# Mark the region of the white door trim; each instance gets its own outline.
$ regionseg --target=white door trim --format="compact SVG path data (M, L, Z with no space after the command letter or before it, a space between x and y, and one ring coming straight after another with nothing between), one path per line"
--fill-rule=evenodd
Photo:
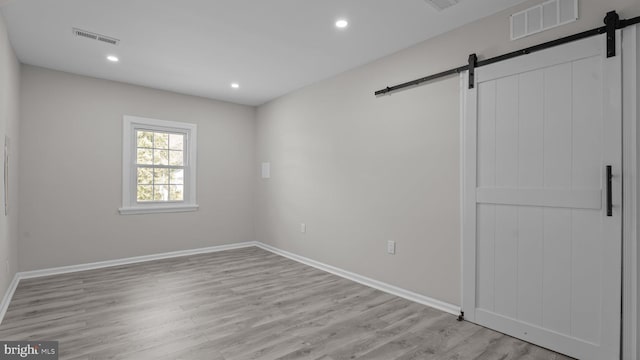
M623 202L624 206L623 221L623 264L622 353L622 360L634 360L638 358L638 336L639 332L637 315L638 309L638 277L637 272L638 248L637 244L638 236L637 228L638 216L638 186L636 182L638 178L638 153L637 139L638 135L637 118L637 89L638 83L637 54L640 38L637 33L640 29L636 25L624 29L622 33L623 93Z
M461 264L462 268L461 295L461 307L465 319L474 323L476 306L474 297L465 296L465 289L476 287L475 262L475 241L467 241L468 237L475 235L476 212L474 207L465 206L469 198L475 197L476 185L476 132L476 119L467 120L467 111L471 106L468 102L473 102L472 106L476 106L477 101L476 88L468 90L469 84L468 70L461 73L461 96L461 155L462 159L461 174ZM475 112L471 115L475 116Z
M466 129L465 129L467 105L467 92L469 76L468 77L468 70L460 73L459 77L460 91L459 127L460 155L460 182L459 186L460 190L460 262L461 279L460 284L460 293L461 315L467 316L464 312L465 304L463 303L464 297L465 279L464 254L465 249L464 240L465 232L464 227L465 213L464 215L465 203L465 181L466 175L465 170L466 166L465 139Z

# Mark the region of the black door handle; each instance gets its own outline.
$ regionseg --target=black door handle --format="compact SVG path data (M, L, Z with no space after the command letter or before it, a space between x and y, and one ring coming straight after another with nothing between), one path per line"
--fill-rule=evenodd
M613 178L612 171L612 166L607 164L606 168L606 172L607 190L606 188L607 194L607 216L611 217L612 215L612 176Z

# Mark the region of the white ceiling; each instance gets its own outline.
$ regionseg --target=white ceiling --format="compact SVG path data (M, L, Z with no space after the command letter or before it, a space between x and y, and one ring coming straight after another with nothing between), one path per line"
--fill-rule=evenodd
M0 0L0 9L8 25L11 41L21 62L64 71L249 105L258 105L294 90L400 50L444 32L519 3L524 0L466 0L440 13L422 0L54 0ZM73 36L72 27L79 28L121 39L120 44L116 46ZM342 31L333 26L338 18L347 18L350 26ZM120 63L111 63L105 60L110 53L120 58ZM235 90L230 87L231 82L238 82L241 87Z

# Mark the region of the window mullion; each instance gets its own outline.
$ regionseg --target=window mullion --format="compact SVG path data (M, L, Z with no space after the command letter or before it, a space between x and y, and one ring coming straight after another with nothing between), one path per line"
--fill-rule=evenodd
M142 164L136 164L137 167L157 168L176 169L186 169L186 166L168 165L160 165Z

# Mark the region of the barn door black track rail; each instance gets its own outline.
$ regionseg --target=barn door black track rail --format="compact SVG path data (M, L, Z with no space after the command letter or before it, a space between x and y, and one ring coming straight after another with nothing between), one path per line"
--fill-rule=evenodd
M616 30L640 23L640 16L629 19L620 19L618 14L614 11L610 11L606 16L604 20L605 26L586 31L547 42L484 60L478 60L477 54L470 54L468 65L462 66L414 80L375 91L375 96L385 95L398 90L419 85L425 83L441 78L457 74L469 70L469 88L473 88L474 84L475 68L484 66L546 49L590 37L602 34L607 34L607 57L611 57L616 56Z

